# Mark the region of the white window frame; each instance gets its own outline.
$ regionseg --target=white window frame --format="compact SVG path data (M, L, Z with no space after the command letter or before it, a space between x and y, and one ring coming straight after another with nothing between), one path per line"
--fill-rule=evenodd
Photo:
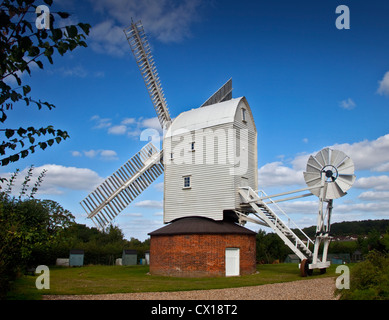
M183 189L190 189L191 187L191 175L185 175L187 176L183 176ZM190 182L188 183L190 184L186 185L186 181Z
M247 109L243 108L241 108L242 116L242 120L245 124L247 121Z

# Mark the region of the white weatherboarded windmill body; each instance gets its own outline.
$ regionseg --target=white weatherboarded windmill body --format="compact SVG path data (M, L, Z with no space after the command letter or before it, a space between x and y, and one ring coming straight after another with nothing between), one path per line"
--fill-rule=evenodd
M271 228L301 259L301 274L308 275L314 267L324 270L330 265L326 259L329 242L330 221L333 199L344 196L355 180L353 161L342 152L325 148L314 157L310 157L304 177L307 183L307 188L268 197L263 191L258 191L257 132L250 107L245 97L232 99L232 83L231 79L224 85L200 107L182 113L172 120L170 116L150 48L141 21L134 23L124 31L142 75L149 94L164 132L162 150L158 150L151 141L85 198L81 203L90 218L99 229L103 229L156 179L164 172L164 223L173 223L180 221L177 233L188 233L187 226L183 226L182 219L196 223L193 217L220 221L220 233L246 233L243 229L222 225L226 220L237 222L242 225L249 221ZM319 208L317 230L315 242L308 238L303 241L290 228L299 228L295 225L283 222L279 215L287 215L277 206L276 202L308 196L314 194L319 197ZM310 193L273 201L272 198L307 190ZM321 257L318 252L321 243L325 243ZM213 228L200 222L200 228ZM150 253L150 265L156 260ZM226 248L226 255L235 248ZM251 254L255 262L255 247ZM245 255L241 250L237 257ZM166 229L158 234L167 234ZM200 235L203 230L196 230ZM314 247L312 252L310 242ZM323 203L327 203L326 210Z
M249 186L256 190L257 186L257 133L251 111L246 99L242 97L211 105L181 113L174 121L166 132L163 142L165 173L164 194L164 223L170 222L178 218L195 215L223 221L224 214L236 210L244 210L240 196L237 191L239 187Z

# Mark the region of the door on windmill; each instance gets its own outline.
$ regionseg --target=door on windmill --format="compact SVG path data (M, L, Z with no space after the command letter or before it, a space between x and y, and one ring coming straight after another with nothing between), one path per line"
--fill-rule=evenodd
M226 248L225 253L225 272L226 276L239 276L240 274L240 249L238 248Z

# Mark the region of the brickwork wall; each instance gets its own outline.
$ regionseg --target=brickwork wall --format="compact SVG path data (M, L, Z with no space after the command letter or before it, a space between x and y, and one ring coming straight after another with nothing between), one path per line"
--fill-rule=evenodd
M234 234L228 235L208 234L210 235L199 234L195 235L165 235L151 236L150 249L150 273L154 275L159 275L185 277L225 276L225 248L240 248L240 275L251 274L256 271L256 246L255 235L238 235Z

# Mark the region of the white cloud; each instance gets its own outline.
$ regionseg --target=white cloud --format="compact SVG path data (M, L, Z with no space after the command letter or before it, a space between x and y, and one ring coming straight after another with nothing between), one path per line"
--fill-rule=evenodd
M45 169L47 170L43 182L39 188L37 195L45 194L46 195L55 195L62 194L67 190L80 190L91 191L104 181L97 173L87 168L67 167L54 164L47 164L33 169L33 175L29 184L31 189L33 187L39 174ZM20 172L15 182L15 186L13 189L13 195L19 195L21 185L27 173L28 168L26 168ZM10 177L12 173L6 173L1 175L6 178Z
M117 135L124 135L127 131L127 127L124 125L115 125L117 126L113 126L108 129L108 133L110 134Z
M86 157L91 158L95 158L100 155L100 159L103 160L111 161L114 160L118 160L117 154L115 151L111 150L101 150L103 149L98 150L90 149L92 150L84 151L83 152L83 153ZM72 154L74 156L82 156L81 152L77 151L73 151Z
M94 122L95 122L95 126L92 128L96 129L99 129L108 128L112 126L112 123L110 118L99 118L101 117L97 115L93 115L90 120Z
M318 210L318 201L313 200L309 201L295 200L297 201L285 202L279 204L279 205L288 215L293 214L299 213L300 214L317 214Z
M115 151L111 150L100 150L100 155L102 159L107 160L115 160L119 159L117 157L117 153Z
M97 115L95 115L90 118L96 124L92 127L95 129L107 129L107 134L120 135L126 135L132 138L140 139L143 132L148 138L151 134L153 141L160 141L162 133L162 129L159 122L158 117L146 118L141 117L137 119L133 118L125 118L120 121L120 124L113 124L112 119L108 118L102 118Z
M158 183L154 184L154 187L157 191L162 192L164 191L164 182L160 182L162 183Z
M358 199L365 201L389 201L389 191L368 191L361 193L358 197Z
M93 158L96 157L96 156L98 152L95 150L90 150L88 151L84 151L84 155L89 158Z
M354 186L355 188L364 189L372 189L381 191L386 190L384 191L389 191L389 176L383 175L382 176L378 176L364 177L356 180L355 184L354 182Z
M333 149L337 149L342 151L346 153L350 157L351 157L355 165L356 170L364 170L379 171L378 169L382 168L383 164L389 163L389 134L385 134L387 135L382 136L375 140L369 141L370 140L365 140L351 144L336 144L332 146Z
M163 208L163 203L162 201L148 200L143 200L145 201L141 201L134 204L137 207L154 208Z
M69 68L70 67L64 68L66 67L59 68L57 71L57 73L59 73L63 76L68 77L72 77L85 78L88 74L84 67L80 66L76 66Z
M141 217L144 215L141 213L121 213L120 215L123 217Z
M71 153L73 157L82 157L82 153L78 151L72 151Z
M347 99L342 101L339 104L340 107L347 110L351 110L355 108L356 106L355 102L350 98Z
M379 82L379 87L377 91L380 95L388 95L389 97L389 71L387 72L386 72L382 80L380 81Z
M136 122L136 119L134 118L124 118L121 123L124 125L128 125L137 123Z
M152 118L148 118L141 121L141 127L144 128L149 128L154 129L158 131L162 131L162 129L160 123L157 116Z
M120 227L124 234L127 239L133 237L139 240L143 241L148 238L147 234L159 228L163 227L163 223L162 219L158 218L154 219L149 219L141 217L134 217L133 219L125 221L124 218L120 223Z
M109 19L98 24L92 27L90 33L89 39L91 48L98 53L102 53L114 56L122 56L126 53L130 54L129 46L122 29L124 29L116 25L112 19Z
M388 171L389 167L389 134L380 137L375 140L365 140L351 144L347 143L340 144L336 144L329 146L330 148L342 151L353 160L355 166L355 170L369 170L379 172ZM315 155L320 150L318 150L309 154L307 153L298 154L291 162L295 170L304 170L305 172L307 162L310 154Z
M200 16L198 12L202 4L201 0L184 0L179 2L170 0L149 0L145 1L125 0L94 0L93 5L94 9L104 14L108 20L102 23L109 24L114 28L117 24L122 29L130 25L130 17L134 17L134 21L141 19L147 33L150 33L162 42L179 42L190 35L190 28L193 23L199 20ZM122 31L121 38L125 39Z
M284 166L282 162L273 162L265 165L261 167L258 171L258 182L259 188L264 188L269 187L280 186L278 187L284 186L299 185L304 184L303 174L301 170L297 170Z

